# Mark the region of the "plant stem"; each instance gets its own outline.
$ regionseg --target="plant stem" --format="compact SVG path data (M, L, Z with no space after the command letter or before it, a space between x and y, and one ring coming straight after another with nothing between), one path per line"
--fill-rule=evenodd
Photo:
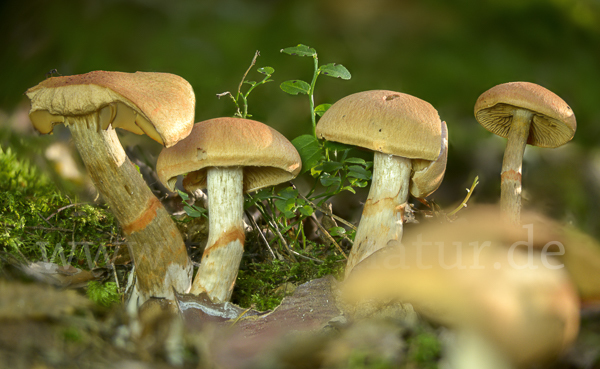
M316 139L316 118L314 102L314 92L317 78L319 74L318 57L316 53L313 55L314 65L314 72L312 81L310 86L309 95L310 106L312 126L312 134Z
M467 189L468 192L466 197L465 198L458 207L457 206L454 210L447 214L450 217L454 216L457 212L466 207L467 207L467 203L469 200L475 188L479 183L478 181L478 177L477 175L470 189Z

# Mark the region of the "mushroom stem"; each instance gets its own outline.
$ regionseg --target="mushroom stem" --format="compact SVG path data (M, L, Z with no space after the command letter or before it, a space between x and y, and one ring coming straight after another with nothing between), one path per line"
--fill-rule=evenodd
M65 123L70 129L73 139L90 176L96 188L102 196L119 222L126 237L128 248L136 267L137 280L136 285L137 293L136 300L130 302L139 306L150 297L174 298L172 288L183 293L189 290L191 283L192 269L183 240L175 224L158 199L154 196L144 180L126 155L113 128L101 130L97 112L89 115L65 117Z
M243 225L243 207L244 203L243 190L243 167L212 167L207 170L207 178L209 221L209 234L207 244L202 257L202 261L192 286L191 293L199 294L205 291L214 302L224 302L230 299L237 275L244 248L245 235Z
M353 247L349 255L345 275L349 275L354 266L374 252L386 246L390 240L401 240L403 231L403 222L404 210L407 203L411 170L411 160L407 158L374 152L373 177L368 197L364 207L360 222L357 229Z
M513 115L513 122L509 131L507 144L504 156L501 177L501 209L504 216L510 223L517 225L520 223L522 163L525 148L528 140L533 113L525 109L517 109Z

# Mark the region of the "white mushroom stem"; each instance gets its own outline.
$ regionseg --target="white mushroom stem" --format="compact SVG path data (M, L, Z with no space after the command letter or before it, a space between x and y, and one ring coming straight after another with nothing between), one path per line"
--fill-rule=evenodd
M243 190L243 167L212 167L207 170L207 178L209 221L209 236L199 269L193 283L191 293L198 294L205 292L215 302L224 302L230 299L236 279L244 249L245 235L243 225L243 207L244 203Z
M101 130L97 113L88 115L65 117L65 123L70 129L73 139L90 176L96 188L102 196L119 222L126 237L128 247L136 268L136 277L137 301L131 302L138 306L150 297L174 298L172 288L183 293L188 291L191 285L192 267L182 238L175 224L160 202L152 193L140 174L125 154L114 129Z
M357 229L353 247L349 255L345 273L348 277L355 265L376 251L386 246L390 240L402 240L404 211L407 204L411 171L411 159L375 152L374 157L372 182L367 200L364 206L360 222Z
M516 109L513 115L512 124L508 136L507 146L504 155L501 177L501 209L503 214L510 223L517 225L520 223L522 163L525 147L526 147L533 115L531 111L523 109Z

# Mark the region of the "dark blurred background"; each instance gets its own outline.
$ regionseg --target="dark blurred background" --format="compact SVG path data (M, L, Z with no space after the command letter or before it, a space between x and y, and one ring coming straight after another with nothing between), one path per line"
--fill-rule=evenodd
M278 84L289 79L311 80L313 60L281 54L280 49L301 43L316 48L321 64L333 62L344 64L353 75L350 81L321 77L316 86L315 103L332 103L350 93L371 89L389 89L411 94L431 103L448 124L450 149L445 181L432 198L448 210L460 202L477 174L480 180L472 201L483 203L497 202L500 194L500 170L505 140L492 135L479 125L473 117L473 105L480 94L496 84L513 81L528 81L540 84L564 98L576 114L578 129L572 142L558 149L526 148L523 178L525 205L562 221L571 222L596 236L600 236L600 152L595 144L600 135L600 0L432 0L410 1L388 0L266 0L259 1L145 0L13 0L0 3L0 147L9 147L48 171L67 191L77 191L87 183L77 155L69 143L67 129L57 128L53 136L42 137L33 132L27 116L30 103L22 93L45 78L46 73L55 68L63 75L86 73L93 70L156 71L179 74L193 85L197 98L196 121L231 115L236 111L229 98L217 99L216 93L235 91L256 50L261 52L256 67L269 66L275 68L274 82L258 88L250 95L250 112L253 118L275 127L290 139L311 131L307 96L290 96L281 91ZM122 134L122 141L129 151L142 152L151 164L162 147L146 137ZM357 209L367 194L363 192L354 197ZM70 156L76 162L70 175L67 169ZM247 78L255 81L261 77L253 70Z

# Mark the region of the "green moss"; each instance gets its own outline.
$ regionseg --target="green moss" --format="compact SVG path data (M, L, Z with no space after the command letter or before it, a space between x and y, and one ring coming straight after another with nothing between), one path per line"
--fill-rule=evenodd
M100 245L105 245L114 240L117 229L116 222L111 213L101 207L73 202L68 196L60 192L49 178L28 162L20 159L9 149L0 149L0 221L0 249L15 255L19 260L24 258L30 261L52 261L61 264L64 260L77 267L104 266L104 256L100 257L94 263Z
M82 341L82 335L80 331L75 327L66 327L62 332L63 338L65 341L70 342L77 343Z
M347 369L390 369L396 366L392 363L385 358L373 356L372 353L360 350L354 350L348 359Z
M436 335L431 332L426 331L422 331L417 333L413 336L407 339L407 342L409 346L408 351L408 362L416 364L419 368L432 369L437 368L437 361L439 360L441 353L441 345Z
M118 291L117 284L114 282L109 282L103 283L96 281L90 281L87 285L87 291L86 293L89 298L97 304L104 307L109 307L114 304L120 302L120 295Z
M273 309L279 305L284 295L275 290L284 283L291 283L297 286L310 280L328 275L341 276L345 265L343 256L327 252L329 247L311 242L306 255L322 261L322 264L311 260L301 259L297 262L290 262L277 260L243 265L238 275L232 299L234 303L244 307L252 306L261 311Z

